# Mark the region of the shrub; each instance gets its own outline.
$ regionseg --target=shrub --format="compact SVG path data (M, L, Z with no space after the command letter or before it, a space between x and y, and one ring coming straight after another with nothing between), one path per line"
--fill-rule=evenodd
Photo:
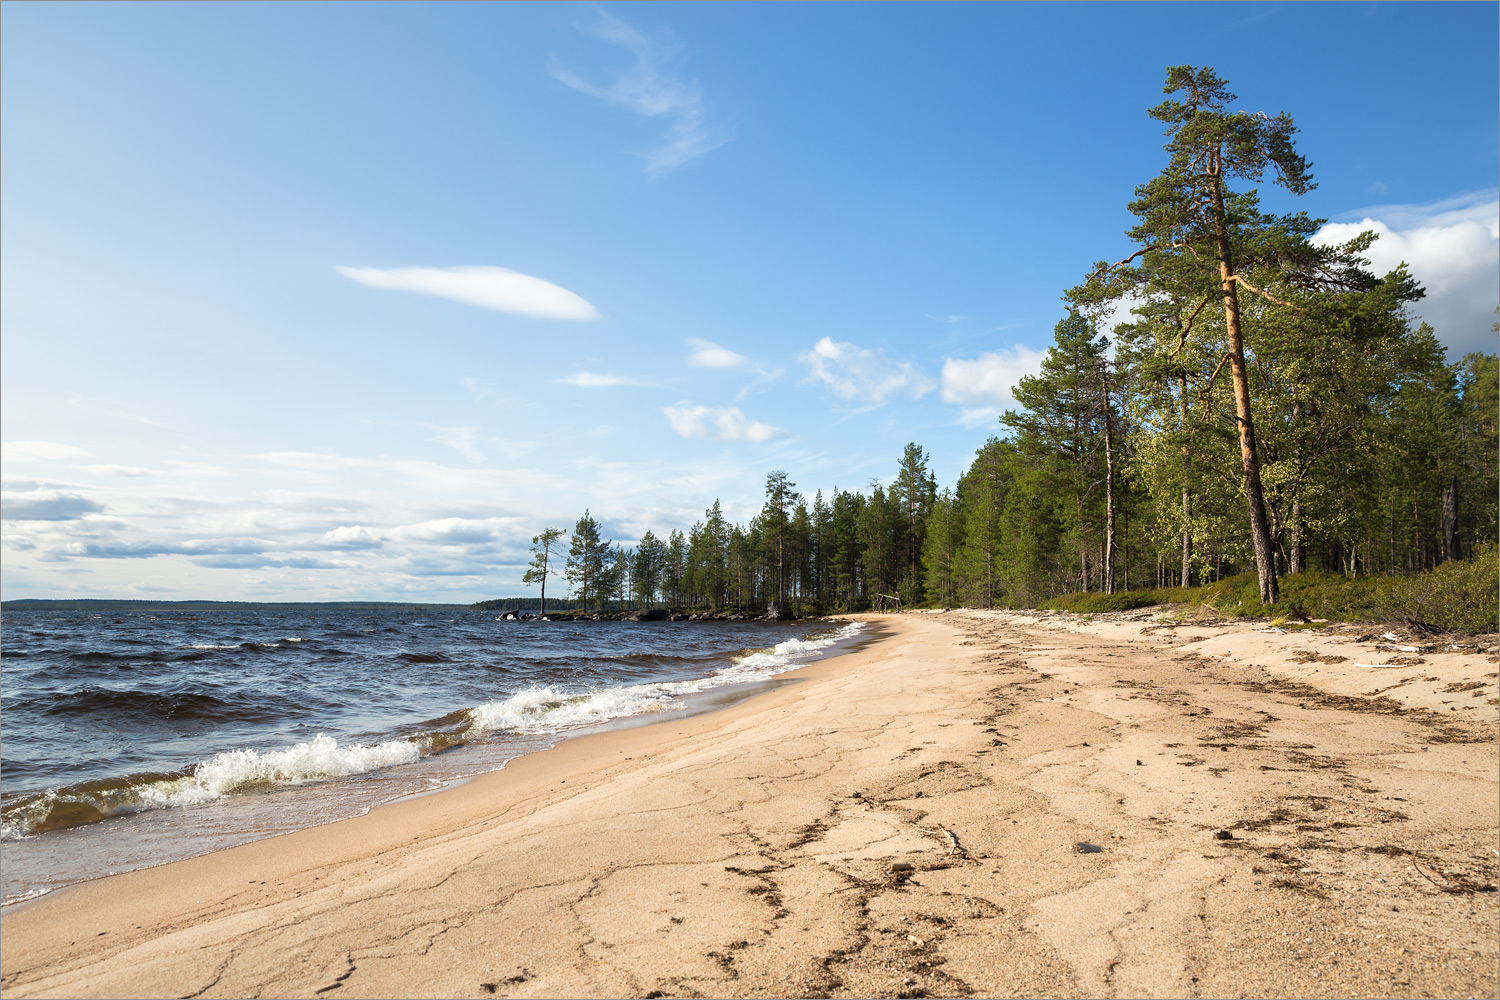
M1280 578L1278 601L1268 606L1260 603L1257 575L1248 572L1201 586L1122 591L1111 595L1090 592L1061 595L1040 605L1043 610L1061 610L1090 614L1126 611L1156 605L1206 606L1225 616L1269 616L1306 622L1314 618L1433 628L1438 630L1479 634L1500 631L1500 562L1495 544L1488 544L1472 560L1446 563L1428 572L1406 577L1365 577L1350 579L1335 573L1315 570Z

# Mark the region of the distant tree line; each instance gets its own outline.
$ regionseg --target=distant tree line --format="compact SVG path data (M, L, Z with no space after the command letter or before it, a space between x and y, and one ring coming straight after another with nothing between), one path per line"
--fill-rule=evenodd
M769 473L762 510L745 525L728 523L717 500L687 532L648 533L631 547L607 541L587 510L574 526L564 568L574 599L587 609L617 605L796 610L862 610L891 594L908 605L1032 606L1063 593L1197 584L1246 570L1258 573L1263 602L1275 601L1280 577L1312 570L1345 574L1408 574L1471 555L1498 539L1497 355L1472 353L1452 365L1429 325L1413 326L1406 308L1424 293L1403 267L1378 278L1362 256L1374 234L1334 247L1312 242L1323 220L1264 213L1252 186L1267 174L1296 195L1313 188L1310 165L1295 151L1291 118L1231 111L1235 99L1212 70L1177 67L1168 71L1165 101L1150 113L1168 126L1168 167L1135 191L1132 255L1115 264L1100 262L1064 297L1068 308L1037 376L1020 379L1011 410L956 484L939 490L922 447L909 443L888 486L800 495L784 471Z

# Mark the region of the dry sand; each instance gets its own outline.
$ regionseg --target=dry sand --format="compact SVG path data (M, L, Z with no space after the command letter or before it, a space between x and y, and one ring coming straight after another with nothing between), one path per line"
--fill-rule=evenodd
M386 807L370 815L162 867L99 880L5 912L2 920L4 996L1161 996L1496 996L1497 986L1497 716L1495 651L1404 650L1353 634L1258 632L1252 624L1160 626L1147 615L1082 617L953 611L882 618L887 636L862 651L811 666L794 683L712 715L578 738L451 791ZM1371 670L1395 656L1424 661Z

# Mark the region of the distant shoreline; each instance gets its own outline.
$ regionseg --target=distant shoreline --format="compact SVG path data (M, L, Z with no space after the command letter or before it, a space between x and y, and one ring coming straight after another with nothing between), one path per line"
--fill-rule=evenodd
M364 601L295 602L214 601L204 600L64 599L15 599L0 602L0 611L27 609L50 610L208 610L334 608L350 610L396 610L471 610L471 605L427 602L415 603Z

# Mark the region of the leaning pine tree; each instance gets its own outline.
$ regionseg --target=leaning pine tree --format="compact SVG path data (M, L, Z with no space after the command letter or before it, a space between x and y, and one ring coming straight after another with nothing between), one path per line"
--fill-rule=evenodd
M541 586L540 614L546 616L546 584L548 576L555 571L553 567L553 548L566 533L561 528L547 527L538 535L533 537L532 544L533 559L523 577L523 582L528 585L539 582Z
M1229 186L1233 180L1258 181L1271 169L1276 182L1298 196L1315 188L1308 162L1296 152L1293 137L1296 130L1290 116L1229 111L1236 98L1211 68L1177 67L1169 68L1163 92L1176 96L1151 109L1150 116L1167 125L1169 164L1161 174L1136 189L1136 198L1128 207L1140 222L1126 234L1141 247L1118 264L1099 263L1089 281L1068 293L1073 305L1098 307L1127 296L1143 297L1166 292L1192 304L1172 353L1186 344L1202 311L1217 298L1222 306L1228 350L1224 353L1232 383L1246 503L1263 604L1278 598L1273 539L1262 486L1246 359L1246 332L1239 297L1242 290L1289 309L1297 307L1269 290L1274 287L1309 292L1366 280L1358 254L1370 244L1368 234L1343 247L1314 247L1309 240L1321 223L1302 213L1278 217L1261 211L1255 189L1238 192Z

